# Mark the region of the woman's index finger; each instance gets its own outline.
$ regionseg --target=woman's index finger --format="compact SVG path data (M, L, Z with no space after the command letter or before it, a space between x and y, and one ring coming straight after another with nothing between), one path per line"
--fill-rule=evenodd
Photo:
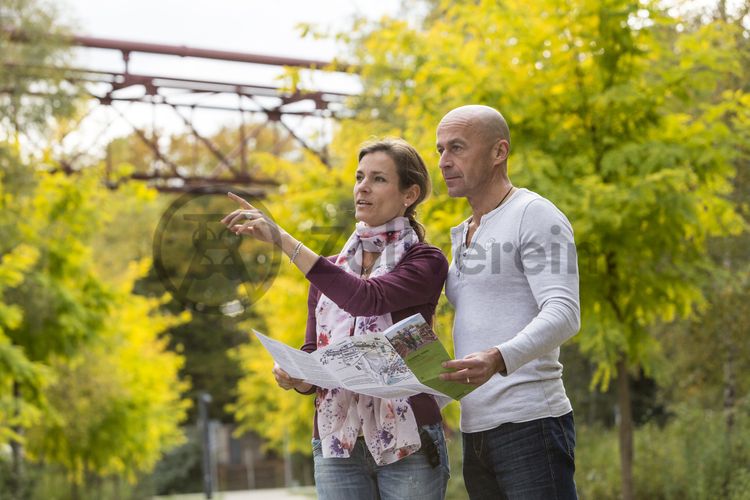
M242 198L231 192L228 192L227 195L232 199L237 202L245 208L248 209L253 209L254 207L248 202Z

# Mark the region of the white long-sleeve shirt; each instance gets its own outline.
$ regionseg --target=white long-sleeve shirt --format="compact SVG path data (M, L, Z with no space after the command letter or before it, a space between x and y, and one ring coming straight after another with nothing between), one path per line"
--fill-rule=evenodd
M578 266L572 229L568 220L550 201L526 189L519 189L504 204L483 216L469 246L465 245L468 221L452 229L452 260L446 284L446 295L455 308L455 316L453 334L456 358L492 347L500 348L507 370L505 375L498 374L461 400L461 430L465 432L485 431L506 422L523 422L546 417L560 416L572 410L562 382L562 366L559 362L559 346L580 329Z

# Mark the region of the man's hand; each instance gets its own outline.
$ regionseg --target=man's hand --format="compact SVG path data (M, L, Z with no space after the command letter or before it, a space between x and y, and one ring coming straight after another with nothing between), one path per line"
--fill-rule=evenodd
M443 368L456 370L450 373L444 373L439 376L441 380L458 382L470 385L479 386L485 383L496 373L501 372L505 372L505 364L501 353L498 348L493 347L487 350L469 354L462 359L452 360L442 363Z

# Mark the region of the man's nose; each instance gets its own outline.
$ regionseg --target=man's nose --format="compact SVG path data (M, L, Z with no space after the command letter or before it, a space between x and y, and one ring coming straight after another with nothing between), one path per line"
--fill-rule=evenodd
M442 153L440 153L439 164L439 168L443 169L448 168L453 164L450 160L449 155L445 152Z

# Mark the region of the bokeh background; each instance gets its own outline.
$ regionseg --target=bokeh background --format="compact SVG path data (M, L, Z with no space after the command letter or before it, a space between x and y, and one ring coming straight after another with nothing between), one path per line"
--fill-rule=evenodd
M535 2L408 0L387 15L352 16L344 28L299 27L301 40L332 40L337 51L327 70L348 73L340 105L316 124L293 130L249 113L247 124L231 117L195 119L203 137L154 118L85 149L92 132L80 125L98 105L96 86L69 70L78 62L70 38L77 30L71 6L38 0L0 0L0 499L131 499L203 491L202 450L207 450L213 487L219 490L281 489L313 484L310 451L313 399L277 389L270 372L272 361L251 334L253 328L294 346L303 343L308 282L284 260L269 272L273 256L260 246L243 243L241 270L210 280L188 262L194 249L194 228L163 217L190 192L154 178L170 160L183 176L209 176L191 210L200 214L224 213L234 208L222 193L231 188L251 194L286 229L321 254L336 253L353 229L352 187L358 146L370 137L401 136L419 148L434 178L433 193L417 215L426 226L428 240L450 254L449 229L471 213L464 200L449 199L436 164L435 127L444 112L469 102L493 106L505 115L512 133L511 180L552 200L570 218L578 245L582 309L582 331L562 348L565 381L577 423L576 478L581 499L750 499L750 205L750 5L749 1L539 0ZM456 402L444 410L452 462L449 499L464 499ZM194 284L194 297L220 297L218 311L201 309L184 294L170 293L154 262L172 261L171 271ZM315 91L322 80L297 67L272 77L282 92ZM436 332L451 346L452 309L443 297L438 309ZM217 167L214 148L252 175L245 183ZM253 127L255 137L237 154L243 126ZM198 401L201 394L211 395L202 419ZM225 263L220 244L209 262ZM156 256L154 241L168 239ZM218 224L212 235L227 242Z

